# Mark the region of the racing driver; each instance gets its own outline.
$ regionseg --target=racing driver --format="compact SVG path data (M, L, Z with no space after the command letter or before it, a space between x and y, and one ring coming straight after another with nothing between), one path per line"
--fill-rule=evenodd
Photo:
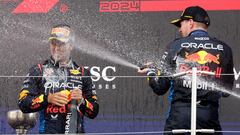
M18 104L21 110L25 113L35 112L40 111L40 122L39 133L50 134L77 133L84 133L83 117L86 116L92 119L96 117L99 110L99 106L97 102L96 92L94 86L90 77L90 72L86 69L77 65L71 58L71 52L73 48L73 33L69 25L63 24L59 25L55 26L51 29L51 34L49 39L51 58L42 63L34 66L30 69L28 74L26 78L23 83L21 91L19 95L19 100Z
M165 124L165 134L172 134L171 131L175 129L191 129L191 74L188 74L182 77L177 78L173 78L172 74L191 70L195 66L197 70L214 72L216 76L198 74L197 89L197 129L213 129L216 131L221 131L218 112L219 106L219 100L221 96L225 97L230 95L227 91L221 92L224 90L232 90L234 80L233 73L233 61L231 48L223 42L215 38L210 37L206 30L210 25L210 19L206 11L202 8L198 6L190 6L185 9L179 19L174 20L171 23L178 27L182 38L176 39L168 46L160 62L159 67L160 72L153 68L151 68L151 63L146 65L149 68L139 69L138 73L146 73L149 77L149 85L157 95L164 95L169 89L170 109L169 114ZM215 132L214 135L223 134L220 132ZM159 73L160 77L154 77ZM196 133L199 135L202 133Z

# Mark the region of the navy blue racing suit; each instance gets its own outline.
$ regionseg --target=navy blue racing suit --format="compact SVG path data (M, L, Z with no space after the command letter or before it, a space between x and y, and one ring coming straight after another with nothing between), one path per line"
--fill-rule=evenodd
M233 74L233 64L232 51L230 47L226 44L220 41L215 38L211 38L206 31L201 30L197 30L190 33L188 37L180 38L175 40L167 47L166 51L163 56L161 62L160 71L162 76L169 76L173 74L190 70L194 67L198 69L196 70L215 72L215 76L205 75L198 75L197 86L197 129L214 129L220 132L221 128L218 113L219 104L219 100L222 96L226 97L230 95L224 91L219 90L231 90L233 86L234 79ZM171 131L174 129L191 129L191 115L191 76L192 75L188 74L182 77L177 78L167 77L152 77L157 75L153 73L149 73L150 78L149 83L150 86L157 95L161 95L165 94L170 89L170 99L171 99L169 115L166 121L165 127L164 131ZM222 134L220 133L214 133L217 134Z
M66 105L62 107L48 103L47 98L49 93L53 93L62 91L66 93L68 97L70 93L69 91L77 87L81 89L83 94L84 99L80 102L76 103L77 107L77 133L84 133L83 118L85 116L94 119L97 115L99 110L99 106L97 102L97 98L95 88L93 84L90 76L90 72L86 69L78 66L74 61L70 61L67 67L62 67L52 59L47 60L42 64L37 65L32 67L29 71L28 75L24 81L22 87L21 91L19 95L19 100L18 104L20 109L25 113L35 112L40 111L40 124L39 131L40 133L49 134L57 133L60 134L66 133L70 130L68 125L70 121L71 107L71 101Z

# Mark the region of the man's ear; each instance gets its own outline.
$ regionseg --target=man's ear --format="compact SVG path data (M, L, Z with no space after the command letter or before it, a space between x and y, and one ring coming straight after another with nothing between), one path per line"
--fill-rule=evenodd
M189 24L191 29L194 28L195 23L194 23L193 19L189 19Z

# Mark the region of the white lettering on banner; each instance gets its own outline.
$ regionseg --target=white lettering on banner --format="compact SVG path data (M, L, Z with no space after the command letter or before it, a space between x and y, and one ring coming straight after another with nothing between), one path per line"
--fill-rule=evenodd
M237 72L236 68L233 68L235 81L237 81L238 80L240 75L240 71ZM240 86L240 83L236 83L235 85L237 89L238 88L239 90Z
M110 82L108 81L112 81L117 77L108 77L107 75L107 71L111 69L113 72L116 72L116 68L112 66L108 66L102 69L104 70L101 71L100 67L94 66L90 68L90 71L91 75L95 76L91 78L93 79L91 80L95 81L99 81L101 77L101 75L104 80ZM90 67L85 67L88 68Z
M115 67L107 66L109 67L105 67L102 72L103 79L106 81L112 81L117 77L107 77L107 71L108 69L112 69L112 71L116 72L116 68Z
M91 76L92 81L96 82L100 80L102 76L102 79L108 83L105 84L99 84L94 86L98 89L116 89L116 84L112 84L112 80L113 81L117 78L113 76L114 75L108 76L107 74L110 70L110 72L114 72L115 74L116 70L116 67L112 66L108 66L104 67L101 71L101 68L98 66L94 66L92 67L85 67L83 68L89 69L92 77Z
M186 48L201 48L206 49L219 50L223 50L223 45L219 44L215 46L214 44L210 43L203 43L205 44L201 43L197 44L199 43L194 43L190 42L192 43L186 42L184 43L183 44L182 42L181 47Z
M95 66L91 68L90 71L91 75L96 76L94 77L92 77L92 81L96 81L100 80L101 76L99 72L100 72L100 67L97 67ZM95 69L98 71L93 70ZM96 79L94 78L96 77Z
M109 89L116 89L116 84L108 84L102 85L104 84L99 84L99 85L95 87L98 89L104 89L102 88Z
M239 80L238 79L240 75L240 70L237 74L237 72L235 68L233 68L235 80Z
M237 83L236 86L236 88L240 88L240 84Z

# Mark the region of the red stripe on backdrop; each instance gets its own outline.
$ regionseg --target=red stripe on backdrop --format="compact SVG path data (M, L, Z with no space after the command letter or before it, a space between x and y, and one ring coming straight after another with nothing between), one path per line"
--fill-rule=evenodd
M207 10L240 10L240 0L141 0L140 7L140 11L144 12L145 11L181 11L185 9L185 8L189 6L198 5L206 9Z
M50 8L51 10L59 0L25 0L19 4L13 11L12 13L45 13L49 12Z

